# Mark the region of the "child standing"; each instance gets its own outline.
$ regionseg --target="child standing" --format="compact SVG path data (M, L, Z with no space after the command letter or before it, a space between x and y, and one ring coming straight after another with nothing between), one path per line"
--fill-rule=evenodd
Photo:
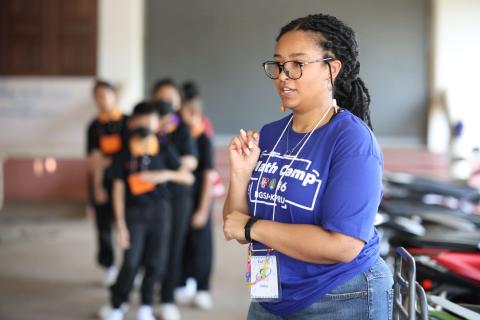
M161 276L161 303L158 312L163 320L179 320L181 317L180 312L177 306L174 302L174 289L178 286L181 277L183 253L187 234L192 204L192 187L176 183L172 183L168 185L172 195L172 212L170 246L166 274ZM162 120L162 125L159 131L159 136L162 141L168 141L175 149L179 153L182 169L191 172L197 167L196 149L195 142L191 135L190 131L177 112L180 95L175 84L172 80L164 79L157 82L152 91L152 98Z
M168 182L187 184L193 184L193 175L184 171L176 171L181 166L177 153L167 144L160 144L156 133L160 124L156 108L150 103L142 102L135 107L130 124L132 129L128 142L128 148L115 158L114 165L113 202L120 247L124 250L124 261L116 282L111 288L111 303L113 308L105 319L112 320L123 320L123 312L120 306L127 301L141 262L145 268L141 291L141 306L137 313L137 320L153 320L152 305L154 285L157 281L159 272L164 268L168 247L169 230L171 215L169 193L166 186Z
M200 99L196 98L185 102L181 110L181 114L184 121L188 126L196 142L198 153L198 166L194 172L195 180L193 188L193 209L185 254L184 271L186 277L193 277L197 283L197 291L193 299L193 303L196 307L206 310L211 309L213 305L210 293L210 279L213 257L212 229L211 213L213 180L215 171L213 161L214 156L212 143L205 131L202 112L202 104Z
M122 148L126 129L126 118L118 106L117 108L117 94L115 88L110 83L100 80L95 83L93 91L96 104L98 111L97 117L89 123L87 134L87 151L89 163L89 178L90 200L95 211L95 218L97 231L98 247L97 262L106 269L104 281L106 285L111 285L115 281L117 274L117 270L114 264L114 252L112 240L112 229L113 217L111 197L113 184L111 163L114 156L119 153Z

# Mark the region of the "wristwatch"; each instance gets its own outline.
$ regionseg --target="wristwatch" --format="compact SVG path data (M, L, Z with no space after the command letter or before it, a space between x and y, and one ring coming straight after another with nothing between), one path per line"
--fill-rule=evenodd
M245 234L245 238L248 242L252 242L251 235L251 229L254 224L259 220L259 218L255 216L251 217L250 217L244 228Z

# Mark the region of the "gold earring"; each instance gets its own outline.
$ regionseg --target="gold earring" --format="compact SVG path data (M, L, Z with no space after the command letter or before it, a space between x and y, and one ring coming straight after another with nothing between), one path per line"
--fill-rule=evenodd
M286 109L284 105L282 104L280 108L280 109L282 113L286 111Z

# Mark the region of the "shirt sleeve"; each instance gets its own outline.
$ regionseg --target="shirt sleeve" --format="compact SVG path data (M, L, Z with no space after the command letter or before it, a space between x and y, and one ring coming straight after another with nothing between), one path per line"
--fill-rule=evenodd
M181 123L178 128L176 133L177 135L175 143L175 147L176 147L180 156L190 155L195 156L197 156L197 153L195 141L193 137L192 137L188 128L184 123Z
M89 126L87 132L87 155L89 155L93 150L98 149L99 149L99 142L98 135L95 129L96 129L95 121L93 121Z
M382 178L383 166L381 161L374 155L363 155L359 156L351 156L338 159L334 162L330 171L325 191L321 201L321 218L320 224L324 229L348 235L357 238L366 242L370 239L373 233L373 222L379 206L382 195Z
M167 168L173 170L177 170L181 165L180 155L179 154L172 145L167 143L167 144L162 145L164 154L165 156L166 164Z
M112 179L112 180L119 179L125 180L127 175L127 171L125 165L126 161L128 160L128 156L126 152L122 151L112 157L112 163L111 167L110 172Z

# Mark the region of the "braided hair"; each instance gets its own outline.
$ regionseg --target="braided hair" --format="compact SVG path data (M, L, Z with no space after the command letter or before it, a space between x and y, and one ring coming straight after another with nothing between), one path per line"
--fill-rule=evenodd
M293 20L282 28L276 39L277 43L286 32L298 30L307 32L318 33L318 38L319 46L325 50L328 54L341 61L342 67L334 83L331 73L331 68L329 62L326 62L329 66L334 98L339 102L339 105L347 109L366 123L372 129L369 105L371 100L369 92L362 79L358 77L360 69L360 64L357 60L358 54L358 46L353 29L345 24L334 16L323 14L315 14Z

